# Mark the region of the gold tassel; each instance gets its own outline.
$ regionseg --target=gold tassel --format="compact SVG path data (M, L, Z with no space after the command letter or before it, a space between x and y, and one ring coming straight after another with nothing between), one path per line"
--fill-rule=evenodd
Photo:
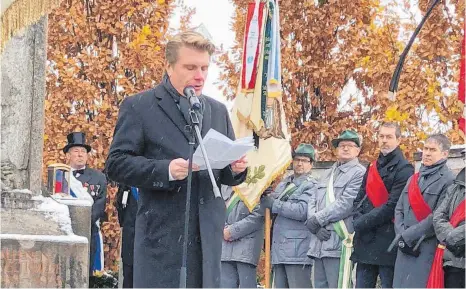
M17 0L11 4L1 16L1 29L0 52L2 52L6 44L17 32L39 20L40 17L49 13L53 9L59 6L59 5L62 0Z

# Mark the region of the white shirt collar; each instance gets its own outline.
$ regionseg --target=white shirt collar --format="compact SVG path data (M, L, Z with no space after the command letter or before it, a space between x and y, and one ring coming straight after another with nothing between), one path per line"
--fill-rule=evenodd
M71 172L76 171L74 170L79 170L83 169L83 170L87 167L85 166L82 167L77 169L71 168Z

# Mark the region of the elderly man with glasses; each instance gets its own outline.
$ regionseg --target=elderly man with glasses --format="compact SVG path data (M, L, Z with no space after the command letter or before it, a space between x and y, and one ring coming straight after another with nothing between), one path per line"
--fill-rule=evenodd
M361 145L361 141L357 133L351 130L346 130L337 138L331 141L336 150L337 162L327 171L322 176L318 185L316 193L312 194L308 206L308 212L306 224L312 234L308 254L314 261L314 287L319 288L351 288L351 263L350 258L352 247L353 230L351 217L353 202L357 195L365 173L365 167L360 164L358 160Z
M310 240L311 234L304 224L307 218L307 206L312 194L315 192L317 182L311 175L312 166L315 159L315 151L312 145L308 144L300 144L293 154L293 168L294 174L285 178L270 195L263 196L261 202L262 207L270 208L275 217L273 228L272 249L273 279L273 288L311 288L311 267L312 261L307 255L307 251Z

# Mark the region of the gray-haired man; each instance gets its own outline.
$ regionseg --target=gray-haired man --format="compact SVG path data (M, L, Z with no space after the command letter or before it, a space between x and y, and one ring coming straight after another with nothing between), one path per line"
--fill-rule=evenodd
M402 236L398 242L398 250L395 266L393 288L426 288L427 282L437 244L433 224L433 212L441 203L448 187L454 180L454 176L446 164L449 151L451 144L447 137L442 134L436 134L428 137L424 145L421 169L409 179L402 193L395 210L395 234ZM418 249L414 250L418 243Z

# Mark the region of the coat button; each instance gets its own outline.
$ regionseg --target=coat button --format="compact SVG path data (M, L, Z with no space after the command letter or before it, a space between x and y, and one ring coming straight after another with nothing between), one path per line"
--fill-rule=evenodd
M201 205L204 204L204 200L205 199L201 198L200 197L199 202Z

